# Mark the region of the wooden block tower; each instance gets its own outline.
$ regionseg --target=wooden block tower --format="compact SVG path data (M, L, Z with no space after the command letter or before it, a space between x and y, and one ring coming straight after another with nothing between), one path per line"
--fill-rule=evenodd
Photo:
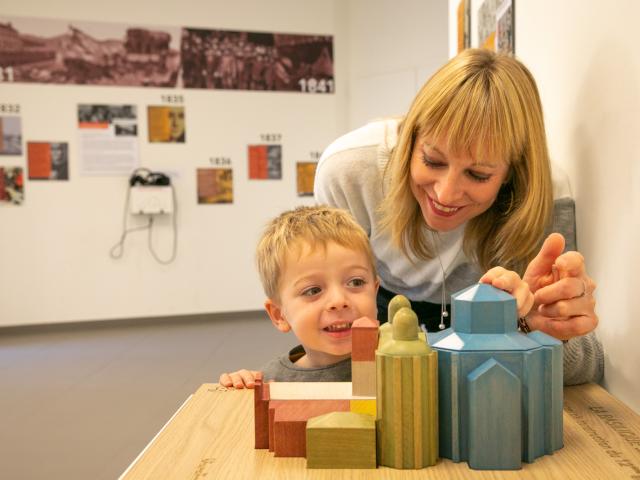
M376 353L377 379L377 436L378 458L380 465L403 469L419 469L435 464L438 457L438 408L437 352L433 351L418 335L419 331L417 315L410 309L402 306L395 314L392 324L392 339L380 345Z
M353 322L352 327L352 392L354 396L370 396L374 397L376 394L376 372L375 353L378 343L378 333L379 329L377 321L368 319L364 317Z

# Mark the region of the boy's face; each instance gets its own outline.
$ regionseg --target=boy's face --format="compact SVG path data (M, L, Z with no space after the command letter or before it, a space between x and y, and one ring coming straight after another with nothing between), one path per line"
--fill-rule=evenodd
M284 332L292 330L305 349L306 355L298 362L303 366L321 366L333 364L351 355L351 323L362 316L377 319L376 295L379 282L373 273L368 257L363 253L329 242L325 250L321 246L311 247L306 243L288 253L280 282L280 302L268 299L265 306L276 328Z

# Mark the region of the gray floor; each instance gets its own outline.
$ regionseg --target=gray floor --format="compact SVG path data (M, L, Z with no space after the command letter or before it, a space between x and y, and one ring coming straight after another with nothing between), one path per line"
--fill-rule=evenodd
M91 324L0 329L0 479L88 479L97 480L116 479L128 466L189 395L203 383L216 381L221 372L259 365L294 345L295 338L276 331L263 312L128 322L103 322Z

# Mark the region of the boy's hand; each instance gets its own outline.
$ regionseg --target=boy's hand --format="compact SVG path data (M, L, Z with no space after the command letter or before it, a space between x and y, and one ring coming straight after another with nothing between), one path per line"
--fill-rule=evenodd
M230 373L224 373L220 375L219 382L223 387L233 387L239 389L247 388L252 389L255 387L255 379L259 371L255 371L243 369L238 371Z
M519 275L515 272L507 270L502 267L494 267L484 274L480 281L481 283L490 284L497 288L505 291L515 297L517 304L518 316L523 317L530 311L534 303L534 296L530 290L528 283L521 279Z

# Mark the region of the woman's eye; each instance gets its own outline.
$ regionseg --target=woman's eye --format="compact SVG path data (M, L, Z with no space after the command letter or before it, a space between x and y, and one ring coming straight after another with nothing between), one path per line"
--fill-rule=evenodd
M360 287L365 285L366 283L366 281L364 279L360 278L353 278L355 279L351 279L348 283L348 286L353 287Z
M322 290L318 287L311 287L302 291L302 295L305 296L314 296L320 293L321 291Z
M480 182L484 182L488 181L491 177L491 175L483 174L476 172L472 171L468 171L468 175L474 180Z
M439 168L444 167L447 165L446 164L440 161L434 159L425 154L423 154L423 163L427 166L431 168Z

